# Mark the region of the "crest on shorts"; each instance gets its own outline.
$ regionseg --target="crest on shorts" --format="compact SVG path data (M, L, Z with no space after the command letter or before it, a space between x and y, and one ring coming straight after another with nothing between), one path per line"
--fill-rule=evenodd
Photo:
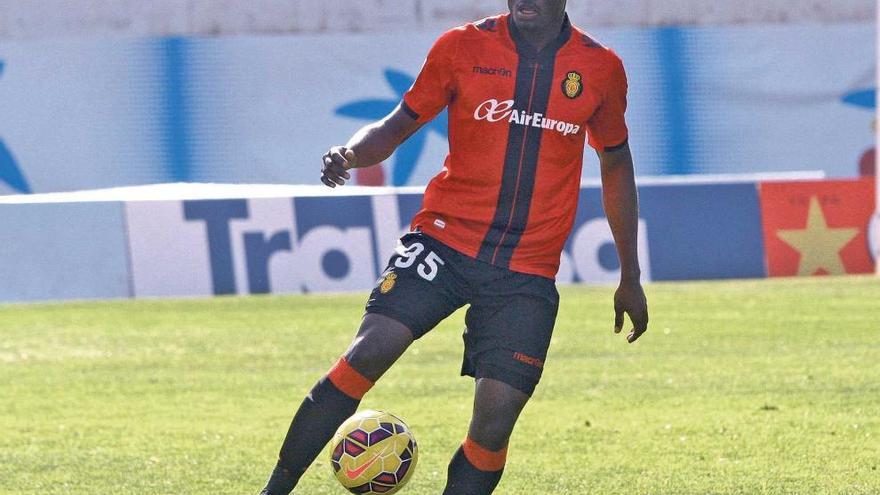
M568 98L573 99L577 97L581 94L583 89L582 75L575 71L571 71L566 74L566 78L562 84L562 88L563 92Z
M397 274L393 272L388 272L390 273L386 274L381 283L379 289L382 294L386 294L390 292L394 287L396 283Z

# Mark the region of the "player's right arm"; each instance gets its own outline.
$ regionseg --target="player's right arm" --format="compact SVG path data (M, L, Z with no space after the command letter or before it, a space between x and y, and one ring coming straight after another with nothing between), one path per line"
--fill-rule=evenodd
M431 120L451 102L455 89L452 63L458 40L464 28L458 28L449 31L438 39L429 53L418 77L410 90L405 94L402 102L387 116L379 121L364 127L354 134L345 146L337 146L330 149L323 157L322 182L329 187L343 185L350 177L347 170L375 165L387 159L396 148L423 125Z
M345 146L334 146L324 154L321 181L329 187L333 188L339 185L344 185L346 180L350 179L349 169L367 167L377 164L387 159L399 145L419 129L422 125L405 111L399 104L390 114L381 120L363 127L354 134Z

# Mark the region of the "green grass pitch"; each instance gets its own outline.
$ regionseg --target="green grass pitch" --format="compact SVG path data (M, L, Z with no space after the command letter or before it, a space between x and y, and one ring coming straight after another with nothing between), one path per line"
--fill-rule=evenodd
M560 313L543 380L513 435L506 473L496 494L880 494L880 280L870 277L815 279L653 284L647 287L652 318L649 332L634 346L612 332L611 288L564 288ZM311 296L173 301L134 301L0 307L0 494L256 494L267 477L292 414L304 394L346 347L361 316L365 295ZM408 420L421 446L420 464L404 494L440 494L447 461L466 432L474 383L459 376L463 319L460 311L413 347L364 400L362 407L388 410ZM332 478L325 451L304 478L297 493L307 495L345 493Z

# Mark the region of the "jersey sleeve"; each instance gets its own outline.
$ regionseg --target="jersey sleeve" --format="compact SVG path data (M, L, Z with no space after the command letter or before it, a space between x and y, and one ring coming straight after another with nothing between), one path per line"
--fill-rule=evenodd
M613 54L613 60L609 75L605 82L604 98L599 107L587 122L590 146L599 151L604 151L608 148L618 147L628 140L628 131L624 116L627 105L627 79L623 65L618 56Z
M450 102L454 93L453 86L453 60L457 43L458 30L453 30L446 33L437 40L430 51L418 76L412 87L405 94L403 98L403 107L406 112L420 123L425 123L431 120L445 108Z

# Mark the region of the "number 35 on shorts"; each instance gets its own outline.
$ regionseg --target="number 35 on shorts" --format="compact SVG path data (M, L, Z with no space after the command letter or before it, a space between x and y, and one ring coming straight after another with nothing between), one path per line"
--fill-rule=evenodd
M419 242L415 242L406 247L402 245L398 245L396 253L399 257L394 262L395 267L403 269L409 269L417 262L422 254L425 250L425 246ZM446 263L433 251L429 251L416 266L416 270L419 276L428 281L433 281L440 269Z

